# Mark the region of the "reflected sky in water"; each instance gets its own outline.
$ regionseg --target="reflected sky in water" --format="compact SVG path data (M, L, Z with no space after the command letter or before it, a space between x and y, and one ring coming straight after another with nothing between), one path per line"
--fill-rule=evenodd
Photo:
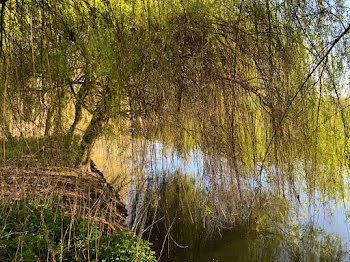
M350 226L347 217L349 214L349 205L346 200L338 199L324 200L325 196L317 192L314 193L311 201L305 190L305 182L300 180L296 187L296 191L299 195L301 201L292 200L291 222L299 226L300 231L311 235L315 233L312 237L318 240L325 239L337 248L341 245L341 248L345 253L338 251L340 255L335 255L331 258L324 257L316 255L303 255L294 250L289 250L288 243L276 236L272 236L249 234L243 230L236 230L232 232L224 232L221 240L209 242L205 248L194 253L179 249L176 256L168 260L171 261L350 261L350 256L347 254L350 249ZM130 165L137 166L137 162L143 165L144 175L151 177L155 174L160 174L165 172L175 172L179 170L183 173L189 174L202 183L209 183L207 170L204 166L204 154L199 150L195 150L188 153L185 157L177 152L174 148L168 148L157 142L148 142L145 147L149 153L137 158L137 160L133 159ZM96 161L98 165L103 171L112 170L109 166L114 164L117 158L110 155L115 152L102 145L94 149L94 156L99 155L99 161ZM295 246L306 245L310 245L310 239L303 241L308 237L302 236L300 242ZM256 188L257 184L255 179L246 182L253 188ZM267 187L265 178L266 174L264 171L262 175L265 186ZM221 164L225 164L225 159L221 159ZM346 188L349 189L349 183L346 181ZM304 230L304 228L312 227L313 229ZM340 242L335 241L339 236ZM310 251L306 248L306 253ZM109 174L110 177L115 174Z

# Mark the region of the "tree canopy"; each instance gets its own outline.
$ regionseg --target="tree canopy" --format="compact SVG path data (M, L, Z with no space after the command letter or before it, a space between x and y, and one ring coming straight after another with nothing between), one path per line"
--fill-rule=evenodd
M1 0L1 40L0 91L2 95L0 124L2 136L9 140L17 136L37 136L64 135L64 145L69 149L74 135L80 134L79 149L75 156L75 164L79 165L86 162L94 142L102 134L121 131L150 139L157 138L172 144L181 151L185 152L197 146L210 155L224 156L227 160L233 177L239 183L243 166L256 168L258 162L263 167L269 160L286 165L291 157L304 159L314 163L324 160L331 165L328 151L335 153L336 163L345 163L348 152L348 102L345 88L348 74L348 54L349 8L346 1L290 1L144 0L59 0ZM328 140L321 137L333 137Z

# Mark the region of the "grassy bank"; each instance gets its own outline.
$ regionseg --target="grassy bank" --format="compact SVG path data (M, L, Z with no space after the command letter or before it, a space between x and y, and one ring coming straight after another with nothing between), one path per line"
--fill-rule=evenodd
M149 243L134 236L130 232L124 231L117 231L108 236L93 223L78 216L69 216L64 214L61 209L57 198L42 200L30 200L26 199L11 201L2 200L0 203L0 210L2 218L0 222L0 260L3 261L140 261L156 261L151 250L150 251Z
M15 137L6 141L0 140L1 144L0 150L1 160L0 165L32 166L45 166L68 167L73 167L78 147L79 136L75 136L72 140L70 148L65 143L66 139L64 135L60 136L49 136L27 137Z
M66 149L64 143L64 137L46 137L14 138L7 141L0 151L2 160L0 166L0 214L2 218L0 222L0 261L144 261L155 261L154 253L150 248L150 243L134 236L123 224L127 215L124 205L121 201L117 190L105 181L101 175L72 167L76 152ZM72 143L76 144L77 136Z

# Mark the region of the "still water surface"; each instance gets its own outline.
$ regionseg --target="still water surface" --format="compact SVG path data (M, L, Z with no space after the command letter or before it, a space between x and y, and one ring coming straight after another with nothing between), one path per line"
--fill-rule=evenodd
M349 212L350 208L346 197L340 200L315 191L311 197L306 191L305 181L299 180L294 191L298 192L299 201L291 201L291 209L289 221L295 230L283 233L283 228L278 233L270 231L249 231L245 228L238 227L228 230L221 230L220 237L208 238L203 246L193 249L186 246L176 248L170 253L163 251L162 261L220 261L224 262L233 261L350 261L350 235ZM138 174L137 179L128 181L126 188L125 201L130 213L134 212L131 203L136 191L135 181L140 179L140 173L145 181L157 175L178 170L195 177L205 189L205 183L210 183L210 179L197 179L206 175L207 171L204 166L202 151L192 151L184 157L179 155L172 149L166 148L160 143L156 142L148 144L146 152L142 158L134 158L130 152L135 153L135 149L126 149L127 154L121 154L119 150L106 142L101 142L94 149L94 160L111 182L116 177L123 180L120 175L121 173ZM163 242L160 237L156 240L155 246L162 246ZM349 182L345 180L345 193L349 191ZM253 188L256 180L246 181ZM263 179L268 187L267 180ZM263 172L263 177L268 175ZM281 227L277 223L275 227ZM197 233L193 228L193 234Z

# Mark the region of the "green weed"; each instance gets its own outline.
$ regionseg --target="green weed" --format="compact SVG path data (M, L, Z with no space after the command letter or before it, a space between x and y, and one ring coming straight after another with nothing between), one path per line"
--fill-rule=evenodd
M58 201L36 200L34 201L26 199L9 202L0 201L0 210L2 218L0 222L0 261L124 261L147 262L155 261L154 252L150 250L149 243L134 236L129 232L115 232L109 236L103 235L99 229L91 222L81 218L68 216L62 213L58 205Z

